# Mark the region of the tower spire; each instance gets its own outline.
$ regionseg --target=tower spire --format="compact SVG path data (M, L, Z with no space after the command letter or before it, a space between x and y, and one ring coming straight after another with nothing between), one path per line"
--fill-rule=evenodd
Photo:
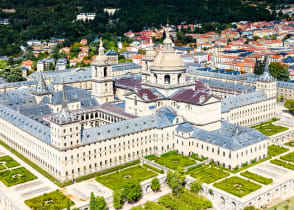
M106 49L103 47L103 43L102 38L100 38L100 42L99 51L99 55L104 55L104 51Z
M62 105L62 109L67 108L67 104L66 97L65 88L63 84L63 93L61 105Z

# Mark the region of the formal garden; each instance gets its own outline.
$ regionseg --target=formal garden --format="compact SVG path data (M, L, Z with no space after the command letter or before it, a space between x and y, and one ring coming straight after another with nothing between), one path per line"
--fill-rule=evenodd
M287 154L280 157L280 159L294 163L294 152L291 152Z
M285 145L289 146L294 147L294 141L290 141L288 142L287 142L283 145Z
M69 206L73 206L74 204L74 202L72 201L58 190L57 190L50 193L44 193L44 194L39 196L25 201L25 204L31 208L33 210L40 210L40 209L44 210L61 209L65 209L69 204Z
M256 184L248 180L246 180L236 176L234 176L225 179L219 182L213 184L213 186L225 191L238 197L242 197L261 188L261 185Z
M7 170L0 172L0 181L4 183L5 185L9 187L12 186L26 182L36 179L38 178L26 169L23 167L19 167L21 168L10 169L12 170Z
M127 180L131 179L133 181L137 183L139 183L145 180L149 179L158 175L157 173L142 166L138 165L122 170L119 170L115 172L101 176L97 177L96 179L97 181L113 190L117 190L122 188Z
M7 156L4 156L0 157L0 170L3 170L3 166L5 170L6 167L7 168L11 168L21 165L9 156L5 155Z
M196 161L187 156L184 156L180 154L176 151L170 151L170 152L163 154L159 157L155 157L154 160L157 163L173 170L176 170L183 171L184 168L188 166L192 165L196 163Z
M271 156L277 156L288 151L289 151L289 149L278 145L273 144L269 146L268 147L268 155Z
M211 201L196 193L191 192L188 190L184 190L177 196L173 194L168 194L161 197L159 199L157 202L148 202L143 206L145 207L137 206L139 207L134 207L130 210L162 210L175 209L192 210L203 209L207 209L212 207L212 205Z
M241 173L239 174L245 177L260 183L266 185L270 184L274 181L270 178L267 178L251 172L247 171Z
M265 135L267 136L271 136L278 133L288 130L288 128L286 127L281 126L277 125L275 125L272 123L279 120L275 118L269 121L261 123L251 127L259 131Z
M192 177L197 179L208 184L209 184L218 180L226 177L230 175L231 174L226 171L225 171L222 169L206 164L207 165L201 165L198 167L192 168L186 173L188 174Z
M294 170L294 164L288 163L284 161L277 159L273 159L275 160L271 160L270 163L283 167L291 170Z

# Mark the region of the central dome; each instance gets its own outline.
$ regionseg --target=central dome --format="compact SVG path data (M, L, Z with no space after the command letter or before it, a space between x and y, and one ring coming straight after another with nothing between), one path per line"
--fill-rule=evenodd
M151 69L156 70L167 70L165 71L171 70L169 71L177 70L181 70L185 69L185 65L182 61L181 56L173 52L160 52L155 58L153 63L151 67Z

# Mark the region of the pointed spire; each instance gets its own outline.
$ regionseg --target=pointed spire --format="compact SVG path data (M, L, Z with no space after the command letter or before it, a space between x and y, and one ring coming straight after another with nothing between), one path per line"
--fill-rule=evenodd
M38 78L37 80L37 84L34 90L33 89L33 93L34 93L38 95L45 95L49 93L49 91L47 87L42 73L40 73Z
M63 109L66 108L67 108L66 94L65 91L65 87L63 84L63 93L62 100L61 104Z
M100 42L99 51L99 55L104 55L104 51L106 49L103 47L103 43L102 38L100 38Z
M165 29L166 37L163 42L163 46L165 51L171 51L172 49L172 45L173 43L170 37L169 32L169 26Z

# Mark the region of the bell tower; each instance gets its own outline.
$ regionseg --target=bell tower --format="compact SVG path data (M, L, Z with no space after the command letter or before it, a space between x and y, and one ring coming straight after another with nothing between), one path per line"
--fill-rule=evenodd
M113 82L112 77L112 66L107 61L107 57L104 53L104 49L102 41L102 39L100 39L99 55L94 60L91 65L92 75L92 94L97 100L99 104L103 104L107 102L113 102L114 100Z

